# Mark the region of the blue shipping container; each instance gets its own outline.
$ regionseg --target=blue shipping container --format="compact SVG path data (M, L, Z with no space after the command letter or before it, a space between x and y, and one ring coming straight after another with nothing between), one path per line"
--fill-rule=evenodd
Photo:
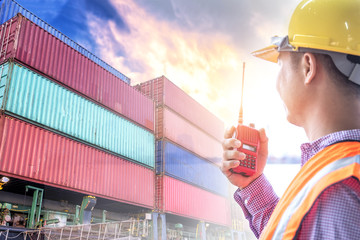
M223 196L228 197L229 191L229 182L219 169L219 167L210 162L205 160L178 146L168 141L156 141L156 174L164 174L200 187Z
M0 0L0 24L2 24L14 17L19 13L20 13L31 21L33 22L74 49L79 52L83 55L96 63L125 82L130 84L130 78L129 78L117 70L112 67L102 60L89 51L84 48L56 29L38 17L34 14L23 7L13 0Z
M85 142L110 151L153 168L155 160L155 138L152 133L121 117L87 99L76 94L48 79L34 72L19 64L13 62L9 62L0 66L1 79L0 84L0 99L1 109L10 114L18 116L28 121L34 122L55 130Z

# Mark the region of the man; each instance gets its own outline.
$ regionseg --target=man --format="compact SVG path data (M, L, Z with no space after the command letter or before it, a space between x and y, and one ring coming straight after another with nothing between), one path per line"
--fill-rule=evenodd
M264 130L260 129L260 144L256 174L250 177L245 177L239 174L232 173L231 169L237 167L246 155L236 150L241 146L241 142L232 137L235 130L234 126L225 133L223 161L221 169L231 183L239 187L233 196L242 208L254 234L262 239L360 239L360 73L360 0L306 0L299 4L292 15L287 37L273 37L271 46L252 53L256 56L272 62L277 62L280 67L276 86L286 108L288 121L304 129L310 142L301 145L302 157L302 168L280 200L263 174L268 152L268 140Z

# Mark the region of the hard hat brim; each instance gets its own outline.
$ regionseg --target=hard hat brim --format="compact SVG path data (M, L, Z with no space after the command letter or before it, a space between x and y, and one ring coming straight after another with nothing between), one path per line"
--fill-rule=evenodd
M259 50L257 50L251 53L253 56L272 62L277 63L278 59L279 53L277 50L278 46L274 45L271 45L269 46Z

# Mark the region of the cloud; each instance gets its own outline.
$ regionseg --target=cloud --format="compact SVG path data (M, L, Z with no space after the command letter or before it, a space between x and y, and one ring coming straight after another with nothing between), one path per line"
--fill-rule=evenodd
M216 32L228 35L239 48L253 50L264 43L268 43L271 36L275 34L281 34L286 30L288 21L292 12L299 0L282 1L284 0L275 0L271 1L265 0L229 0L225 1L209 0L199 0L195 1L189 0L175 0L165 1L161 0L153 1L148 1L136 0L136 2L158 19L173 22L183 29L209 33Z
M292 129L286 121L280 101L275 90L276 64L261 61L250 56L251 51L267 45L270 37L281 28L289 12L290 1L279 3L275 9L270 2L264 0L250 1L229 0L229 5L227 1L198 1L181 1L177 0L167 1L140 1L112 0L111 3L123 22L118 25L115 19L103 19L89 12L86 17L92 38L96 42L100 57L132 79L132 85L149 80L159 76L164 75L195 99L225 122L227 126L236 122L240 103L240 98L242 71L242 63L246 60L246 65L244 97L244 112L246 122L255 122L258 127L267 127L274 142L279 142L278 148L271 147L270 152L275 151L279 154L298 151L298 143L294 144L290 147L281 144L284 139L292 138L299 133L299 129ZM121 25L127 25L126 30ZM262 7L256 6L255 1Z
M195 29L185 29L174 22L158 19L134 2L122 1L114 1L113 5L131 31L125 31L117 26L116 22L109 20L104 20L89 14L87 18L91 30L91 34L99 47L102 58L131 78L133 85L159 76L164 75L217 115L225 119L230 116L230 110L223 107L227 100L227 92L232 90L239 82L238 72L241 67L241 52L234 45L228 35L215 32L202 32ZM125 55L121 56L116 54L120 47Z

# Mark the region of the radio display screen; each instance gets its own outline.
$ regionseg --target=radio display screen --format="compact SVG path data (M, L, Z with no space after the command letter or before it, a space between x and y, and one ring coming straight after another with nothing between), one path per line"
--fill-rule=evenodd
M244 145L243 143L242 148L253 152L256 152L256 147L245 144Z

